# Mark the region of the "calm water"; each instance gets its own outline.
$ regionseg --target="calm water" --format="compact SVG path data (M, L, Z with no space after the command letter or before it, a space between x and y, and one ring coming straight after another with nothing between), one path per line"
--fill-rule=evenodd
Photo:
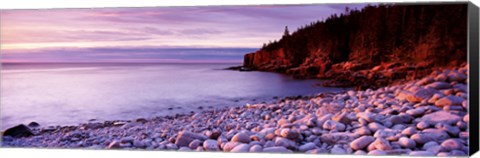
M209 106L238 106L244 104L271 100L275 95L280 97L287 96L313 94L321 92L341 91L342 89L313 86L321 82L317 80L297 80L281 74L262 72L243 72L224 70L220 69L239 64L27 64L3 64L1 72L1 97L0 104L1 128L4 129L22 123L27 124L34 120L43 126L54 125L75 125L86 122L91 119L104 120L125 120L143 117L145 118L184 112L197 111L200 105L205 109Z

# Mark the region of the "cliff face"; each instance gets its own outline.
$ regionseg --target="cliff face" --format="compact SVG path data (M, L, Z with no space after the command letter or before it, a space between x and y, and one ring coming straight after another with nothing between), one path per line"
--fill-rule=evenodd
M360 10L353 10L339 16L333 15L324 21L317 21L299 29L290 35L285 35L278 41L267 44L261 49L253 53L245 55L244 66L252 69L285 73L304 78L328 78L337 79L330 85L339 86L346 86L357 85L366 83L381 86L397 80L418 78L435 68L459 65L467 61L467 4L455 4L409 5L390 5L368 6Z

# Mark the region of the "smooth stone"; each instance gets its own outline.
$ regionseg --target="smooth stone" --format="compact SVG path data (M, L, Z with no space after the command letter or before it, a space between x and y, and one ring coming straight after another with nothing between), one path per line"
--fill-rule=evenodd
M230 152L248 152L250 148L250 145L248 144L242 144L238 145L231 150Z
M207 139L209 140L205 140L203 143L203 146L206 151L218 151L219 149L219 147L217 141L212 139Z
M443 141L440 146L447 150L447 151L458 150L462 149L463 145L458 141L454 139L448 139L444 141Z
M122 138L120 142L123 143L133 143L134 139L135 138L128 136L130 137L126 137Z
M356 139L350 143L350 147L355 150L360 150L366 147L375 140L375 138L371 136L363 136L361 137Z
M337 146L334 146L330 151L331 154L346 154L346 153L345 149L341 148Z
M405 137L400 137L398 141L401 146L405 148L413 149L417 146L416 145L415 141L414 141L410 139Z
M451 88L451 85L449 83L443 82L433 82L435 83L431 83L425 86L427 88L433 88L439 90Z
M461 117L450 113L445 111L437 111L423 116L421 119L421 120L426 122L431 125L434 125L438 123L445 123L450 125L455 123L461 120Z
M440 99L435 102L435 105L439 107L450 106L461 106L463 101L466 99L461 98L461 97L449 95L449 96L444 97Z
M363 119L369 122L374 122L376 121L374 117L371 113L361 112L359 113L358 114L357 112L356 117L359 118Z
M238 145L243 144L239 142L227 142L223 147L223 151L228 152L230 151Z
M309 150L315 149L316 147L315 143L310 142L305 144L304 144L299 147L299 151L305 152Z
M323 125L322 127L325 129L332 130L341 131L339 132L345 131L346 127L345 125L339 122L338 122L331 120L327 120Z
M453 156L464 156L468 155L464 152L459 150L452 150L454 151L450 151L450 155Z
M441 151L445 149L444 148L440 146L433 146L429 148L426 150L435 154L437 154Z
M288 128L285 128L281 130L280 135L285 138L292 139L294 139L299 138L297 137L301 134L296 130L292 130Z
M387 153L385 151L381 150L371 150L373 151L369 151L368 154L369 155L387 155Z
M353 153L355 155L366 155L368 154L364 151L362 150L358 150Z
M190 143L191 142L196 139L201 140L206 140L207 138L207 137L202 135L186 131L182 131L180 132L179 132L175 140L175 145L176 145L180 147L184 146L188 146Z
M263 149L263 152L272 153L292 153L292 151L282 146L278 146L274 147L268 147Z
M296 143L294 141L281 137L276 137L275 140L275 146L282 146L286 148L296 148Z
M413 151L408 155L413 156L435 156L435 154L431 152L427 151Z
M250 147L249 152L262 152L263 150L262 146L258 145L254 145Z
M361 136L367 135L371 135L372 133L368 127L363 126L355 130L355 134L357 134Z
M396 115L392 116L388 118L387 117L387 121L389 121L394 124L402 124L411 122L413 119L413 117L409 115Z
M431 89L421 89L414 92L409 94L411 95L407 95L406 98L409 102L414 103L419 103L430 98L434 93L435 95L435 90Z
M375 146L376 149L385 150L391 150L392 148L392 147L389 142L389 141L386 140L382 138L377 137L375 141L374 140L372 144Z
M425 121L420 121L422 122L417 123L416 127L421 130L426 129L430 127L430 124Z
M188 146L189 147L191 148L189 149L195 149L201 145L202 143L200 140L196 139L192 141L191 141Z
M148 146L143 142L138 140L134 140L133 142L133 146L137 148L145 148Z
M35 128L40 126L40 124L36 122L31 122L28 124L28 128L29 127Z
M375 131L386 128L382 125L376 122L371 122L373 123L368 124L368 128L373 132L377 132Z
M411 109L406 111L406 113L410 115L415 117L420 116L424 114L425 110L424 108L414 108L416 109Z
M439 146L439 144L438 143L434 141L430 141L430 142L425 143L422 148L423 150L427 150L427 149L432 147L435 146Z
M329 133L323 134L320 136L320 140L324 143L331 144L329 145L340 144L347 144L359 137L359 135L352 133L344 132L341 132L337 133Z
M111 142L107 147L107 149L117 149L121 148L120 143L120 142L115 140Z
M249 143L251 141L250 136L242 132L236 134L232 137L231 141L234 142Z
M181 147L177 150L180 151L193 151L188 147Z
M418 132L415 127L408 127L402 131L401 134L405 135L410 136L417 133Z
M329 152L325 149L321 148L316 148L318 149L314 149L306 151L306 153L311 154L322 154L327 153Z

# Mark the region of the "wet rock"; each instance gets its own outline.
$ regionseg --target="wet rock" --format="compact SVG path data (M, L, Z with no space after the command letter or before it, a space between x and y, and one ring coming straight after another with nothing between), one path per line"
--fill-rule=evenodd
M231 150L231 152L248 152L250 148L250 145L248 144L242 144L238 145Z
M14 127L8 129L4 131L3 136L9 136L17 138L22 137L26 137L33 136L34 134L32 130L28 127L22 124L21 124Z
M252 140L250 140L250 136L245 133L241 132L239 133L238 133L233 136L231 141L234 142L248 143Z
M30 122L28 125L28 127L35 128L40 126L40 124L36 122Z
M356 139L350 143L350 147L355 150L360 150L366 147L375 140L375 138L371 136L363 136L361 137Z
M292 151L287 149L287 148L281 146L278 146L274 147L268 147L263 149L263 152L272 153L292 153Z
M203 142L203 146L206 151L218 151L219 149L219 147L217 141L212 139L209 139Z
M183 132L179 132L177 136L175 141L175 145L182 147L183 146L188 146L190 143L191 142L196 139L201 140L203 140L208 139L205 136L190 132L186 131L181 131Z

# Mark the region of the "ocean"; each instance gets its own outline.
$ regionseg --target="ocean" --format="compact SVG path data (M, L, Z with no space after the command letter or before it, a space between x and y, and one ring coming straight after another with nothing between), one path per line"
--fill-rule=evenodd
M222 69L232 66L240 65L240 63L224 64L185 63L161 64L91 64L86 63L56 64L4 64L1 69L0 113L2 130L22 123L27 124L34 121L45 127L59 125L77 125L93 119L98 121L107 120L127 120L139 118L147 118L201 110L200 106L205 110L211 107L224 107L241 106L247 103L269 102L273 101L273 97L280 97L317 94L321 92L336 92L345 90L340 88L329 88L318 86L322 81L318 80L300 80L281 74L266 72L242 72Z

